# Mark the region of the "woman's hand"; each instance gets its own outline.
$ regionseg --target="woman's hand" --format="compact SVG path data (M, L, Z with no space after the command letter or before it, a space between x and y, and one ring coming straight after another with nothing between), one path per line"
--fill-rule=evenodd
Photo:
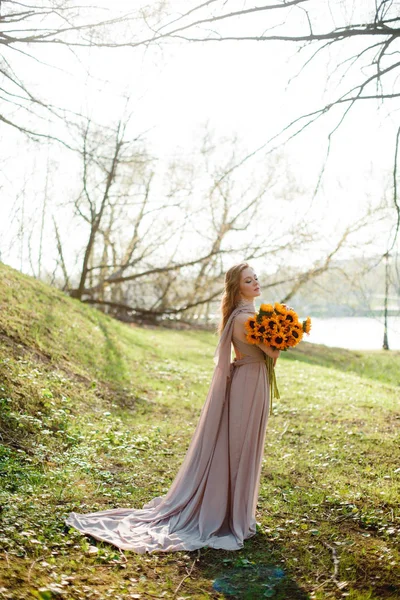
M266 354L274 360L274 367L275 365L277 360L280 354L280 350L277 350L272 348L266 344L264 343L260 343L259 346L263 351Z
M275 366L276 362L280 354L280 350L274 350L271 348L270 347L270 352L272 352L268 355L273 359L273 364L275 368Z

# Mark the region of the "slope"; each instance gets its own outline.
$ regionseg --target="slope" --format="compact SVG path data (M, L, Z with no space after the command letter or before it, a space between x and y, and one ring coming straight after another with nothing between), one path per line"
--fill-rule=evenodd
M396 354L362 353L365 360L381 366L361 369L359 354L304 344L278 362L277 374L282 398L269 422L257 513L259 532L239 554L202 549L200 557L182 552L172 556L140 556L92 540L63 525L69 511L88 512L122 506L137 507L167 490L183 458L202 407L212 372L216 335L207 332L141 328L121 324L43 284L0 263L0 543L0 593L6 598L115 598L223 598L212 586L214 578L233 569L244 574L235 581L239 597L259 597L278 583L255 580L250 587L248 574L262 564L272 563L284 568L285 577L273 592L275 598L337 598L344 592L356 600L399 598L400 593L398 540L400 532L399 497L399 391L393 370L386 369L389 359L396 363ZM385 381L376 381L376 372L389 372Z

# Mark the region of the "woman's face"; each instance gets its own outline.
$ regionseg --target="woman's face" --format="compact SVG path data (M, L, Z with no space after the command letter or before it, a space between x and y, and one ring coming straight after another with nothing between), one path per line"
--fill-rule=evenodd
M244 299L252 301L255 297L260 295L261 293L260 287L257 276L252 268L248 267L241 272L240 285L240 293Z

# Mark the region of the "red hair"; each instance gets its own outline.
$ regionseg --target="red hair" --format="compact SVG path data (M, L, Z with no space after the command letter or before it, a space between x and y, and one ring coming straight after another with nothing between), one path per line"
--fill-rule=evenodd
M231 314L236 307L240 299L240 275L243 270L250 267L248 263L244 262L233 266L225 273L224 291L221 300L221 320L218 327L218 333L221 334Z

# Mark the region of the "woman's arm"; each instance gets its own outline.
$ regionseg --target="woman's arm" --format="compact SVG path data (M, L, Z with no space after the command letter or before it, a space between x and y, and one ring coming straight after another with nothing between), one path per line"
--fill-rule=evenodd
M269 356L274 359L274 367L280 354L280 350L275 350L273 349L269 346L264 343L260 343L256 344L263 352Z

